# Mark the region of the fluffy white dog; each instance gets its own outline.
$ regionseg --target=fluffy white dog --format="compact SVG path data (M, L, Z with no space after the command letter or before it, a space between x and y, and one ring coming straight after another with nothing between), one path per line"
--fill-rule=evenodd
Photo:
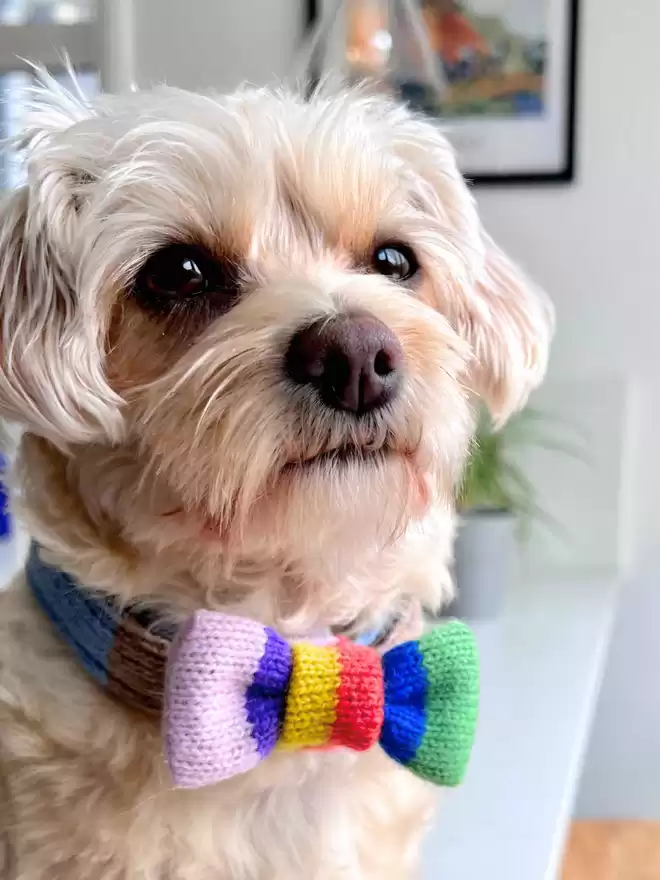
M544 373L553 320L549 305L484 232L449 145L437 127L389 99L364 92L322 90L308 99L292 92L245 89L224 97L163 88L88 102L43 76L18 146L26 160L26 184L5 197L0 219L0 413L24 426L19 473L27 525L45 560L96 594L158 610L174 620L200 608L240 611L293 637L334 629L356 634L396 622L390 639L403 639L402 609L440 605L451 591L452 491L469 446L475 401L483 398L499 423L520 406ZM276 754L242 777L194 791L175 790L163 762L158 720L98 688L36 602L23 575L0 597L0 864L2 877L43 880L402 880L414 871L418 845L432 800L428 787L376 751Z

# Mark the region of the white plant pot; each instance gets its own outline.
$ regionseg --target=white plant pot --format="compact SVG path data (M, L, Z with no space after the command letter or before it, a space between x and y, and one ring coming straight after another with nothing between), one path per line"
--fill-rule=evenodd
M517 559L516 517L507 511L472 511L461 516L454 549L454 573L457 597L447 610L450 615L472 620L494 619L501 614L506 592L514 576Z

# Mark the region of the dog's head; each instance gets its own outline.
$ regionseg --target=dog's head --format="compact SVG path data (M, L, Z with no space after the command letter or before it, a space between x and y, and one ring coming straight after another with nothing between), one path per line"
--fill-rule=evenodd
M26 159L27 184L6 198L0 228L0 410L70 454L92 445L126 447L140 464L144 487L152 481L168 487L162 522L177 511L177 533L188 541L214 541L226 556L275 555L292 564L301 558L378 546L425 517L432 507L447 506L469 442L473 401L483 397L499 422L522 403L544 372L551 326L549 306L483 231L449 145L437 127L384 98L356 91L303 97L248 89L227 97L197 95L166 88L87 105L48 82L37 96L21 146Z

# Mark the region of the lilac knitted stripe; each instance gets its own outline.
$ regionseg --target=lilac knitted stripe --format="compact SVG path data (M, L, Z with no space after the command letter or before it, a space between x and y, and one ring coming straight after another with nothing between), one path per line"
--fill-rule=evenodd
M287 687L292 668L292 655L290 645L273 630L268 627L266 645L253 681L246 693L246 706L248 722L252 725L252 735L262 758L268 755L274 748L279 735L284 716Z
M170 652L166 685L164 713L164 733L166 756L176 786L192 788L214 783L251 769L261 758L248 719L245 703L246 690L253 681L266 646L267 636L265 628L254 621L214 612L197 611L181 628Z

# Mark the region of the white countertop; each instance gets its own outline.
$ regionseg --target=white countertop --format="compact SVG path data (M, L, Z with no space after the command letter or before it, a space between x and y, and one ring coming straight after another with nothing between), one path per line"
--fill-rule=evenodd
M497 622L473 624L481 654L481 706L478 733L466 780L461 787L445 794L432 829L428 832L424 853L423 880L555 880L561 863L565 836L570 819L598 693L616 605L617 585L614 581L596 581L549 584L512 589L503 618Z

